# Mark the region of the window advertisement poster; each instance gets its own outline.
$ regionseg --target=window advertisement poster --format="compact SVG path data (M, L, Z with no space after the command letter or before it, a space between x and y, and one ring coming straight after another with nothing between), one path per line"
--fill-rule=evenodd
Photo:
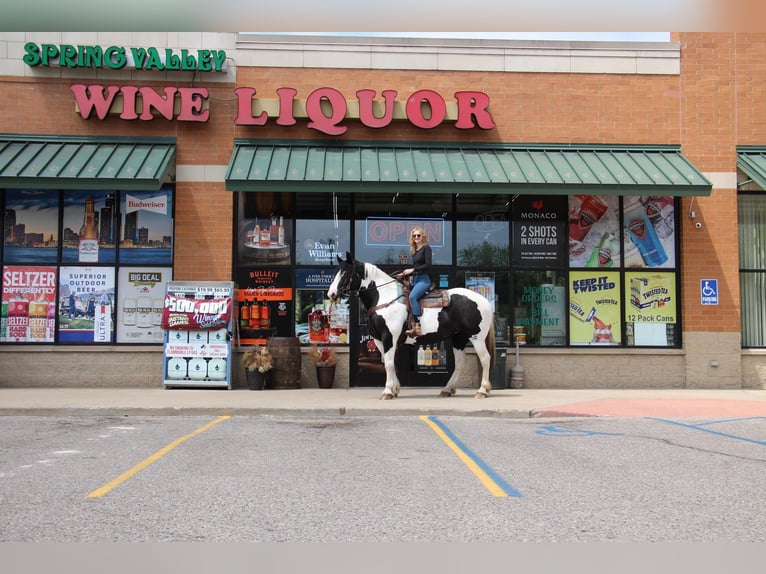
M286 337L292 336L293 289L290 271L276 268L258 268L256 269L240 269L237 276L237 291L238 317L237 328L239 344L249 345L258 344L266 344L271 336Z
M114 341L114 315L115 269L111 267L61 266L59 281L60 305L58 321L58 332L59 342L68 343L109 343Z
M4 240L4 261L14 263L39 264L56 263L58 259L59 235L58 217L59 211L59 192L50 190L22 189L24 190L10 189L6 191ZM69 232L73 235L74 231L70 229Z
M122 268L118 275L118 295L116 335L118 343L163 343L163 332L161 324L165 293L165 283L172 280L172 268L148 268Z
M24 266L4 266L2 273L2 309L0 313L0 341L15 343L27 342L36 343L54 343L56 308L57 272L56 267Z
M536 267L562 267L566 265L566 210L567 206L565 197L519 195L512 203L513 231L513 266Z
M619 267L620 257L620 242L619 197L610 195L570 195L568 201L569 243L569 261L570 267L606 268Z
M623 209L625 244L625 261L624 266L630 268L675 268L675 207L674 198L670 196L629 196L624 198Z
M290 265L292 240L291 226L287 214L292 211L291 203L293 194L268 192L238 194L239 208L242 215L238 220L237 235L237 250L239 263L245 265Z
M625 300L627 301L625 314L627 343L631 345L642 346L666 346L675 344L677 316L676 278L675 273L625 272Z
M348 344L349 318L349 306L347 297L336 303L331 302L326 296L327 289L333 280L336 270L318 268L316 269L300 269L296 271L296 312L295 321L296 329L295 334L302 344L333 344L344 345Z
M172 265L173 227L172 190L164 189L159 192L155 191L150 192L132 191L124 193L121 207L122 225L122 236L119 241L121 264L142 265Z
M619 345L621 340L620 279L618 272L571 271L569 278L569 292L570 340L571 345Z
M350 250L349 238L350 234L350 225L348 221L300 219L297 221L296 262L300 265L321 265L338 266L337 255L345 256L345 252Z
M475 292L483 296L490 302L493 314L495 311L495 274L492 272L475 273L467 271L465 275L465 287L470 290Z
M115 262L115 234L114 221L116 192L112 191L67 191L64 195L63 226L64 231L62 257L64 263L106 264Z

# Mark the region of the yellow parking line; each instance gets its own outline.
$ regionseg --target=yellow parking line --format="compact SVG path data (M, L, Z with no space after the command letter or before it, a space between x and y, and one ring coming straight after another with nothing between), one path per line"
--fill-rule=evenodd
M495 497L521 497L520 493L504 480L467 447L460 442L449 429L435 417L426 415L418 417L428 425L463 462L474 474L488 491Z
M211 428L221 422L232 417L226 415L218 418L188 434L172 442L116 478L88 494L86 498L97 498L103 496L151 464L155 462L185 441Z

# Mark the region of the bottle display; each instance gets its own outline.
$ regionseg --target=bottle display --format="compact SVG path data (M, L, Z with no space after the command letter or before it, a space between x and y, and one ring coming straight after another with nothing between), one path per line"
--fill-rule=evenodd
M309 314L308 318L309 334L309 341L312 343L325 343L329 341L330 333L329 321L324 311L324 305L321 294L317 294L317 300L313 310Z
M260 308L258 300L255 299L250 302L249 323L249 329L260 329Z
M282 246L285 245L285 234L284 221L283 216L279 216L278 233L278 245Z
M279 236L278 231L277 219L276 216L271 216L271 224L269 230L269 237L271 245L277 245Z
M94 199L89 196L86 200L84 219L79 234L79 242L78 259L80 263L93 262L98 262L98 254L99 250L98 241L98 233L95 221L95 216Z
M263 299L260 309L260 329L269 329L271 326L270 307L267 301Z

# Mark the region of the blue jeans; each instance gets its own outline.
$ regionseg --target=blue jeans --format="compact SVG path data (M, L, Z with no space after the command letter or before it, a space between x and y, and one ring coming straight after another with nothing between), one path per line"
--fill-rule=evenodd
M428 274L423 273L419 273L413 275L411 291L409 296L412 314L419 318L422 312L418 300L430 287L430 278Z

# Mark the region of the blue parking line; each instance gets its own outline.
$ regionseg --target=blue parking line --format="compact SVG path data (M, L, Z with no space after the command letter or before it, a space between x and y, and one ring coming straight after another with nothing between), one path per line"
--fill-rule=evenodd
M760 445L766 445L766 441L761 441L717 431L706 428L701 428L705 425L722 423L727 422L735 422L754 419L765 418L765 417L750 417L738 419L729 419L716 421L712 421L707 423L695 424L688 424L666 419L663 419L651 417L646 417L647 420L652 420L676 425L691 429L709 433L715 435Z
M430 425L440 434L445 442L474 472L483 484L496 496L501 496L522 497L521 493L514 488L509 484L461 441L456 436L449 428L436 417L423 415L420 418Z

